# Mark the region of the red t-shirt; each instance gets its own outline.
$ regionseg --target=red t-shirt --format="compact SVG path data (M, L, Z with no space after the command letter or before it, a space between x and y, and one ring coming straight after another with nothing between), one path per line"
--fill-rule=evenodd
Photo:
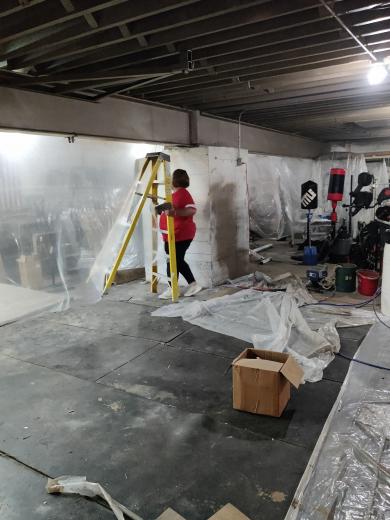
M178 216L174 217L175 237L175 241L193 240L196 232L196 226L193 220L193 216L183 217ZM187 189L183 188L180 188L174 192L172 196L174 209L183 209L187 207L196 208L193 198ZM162 214L160 218L160 230L167 231L167 218L165 214ZM165 232L162 236L164 241L168 241L168 236Z

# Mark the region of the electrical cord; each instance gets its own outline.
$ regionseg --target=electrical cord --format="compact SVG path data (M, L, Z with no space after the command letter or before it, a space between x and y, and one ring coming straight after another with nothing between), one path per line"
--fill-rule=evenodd
M390 367L387 367L379 365L374 364L357 359L346 356L345 355L340 353L336 353L336 356L338 356L350 361L369 366L375 368L386 370L390 371Z
M373 300L372 304L375 315L379 322L387 328L390 329L390 326L383 321L379 316L375 307L375 303Z
M380 292L377 291L373 297L368 300L358 303L344 303L346 304L340 303L336 303L328 302L325 300L318 302L305 304L300 307L322 305L338 307L354 307L359 308L364 306L367 305L372 302L379 296Z

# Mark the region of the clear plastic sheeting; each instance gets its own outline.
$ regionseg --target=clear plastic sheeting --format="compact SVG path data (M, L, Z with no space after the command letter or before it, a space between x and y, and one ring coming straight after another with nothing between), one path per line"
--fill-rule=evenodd
M339 337L333 323L329 322L317 331L311 329L303 317L296 300L293 295L288 292L280 292L264 293L251 289L240 291L234 294L212 299L207 301L181 302L177 304L165 306L153 312L153 316L173 317L181 316L184 320L209 330L238 338L253 344L257 348L288 352L295 357L304 369L304 377L306 381L314 382L322 379L322 373L340 347Z
M309 304L300 307L302 314L309 325L314 331L322 327L331 321L339 328L365 325L374 323L376 320L374 312L369 307L365 308L359 308L337 305L316 304L314 305Z
M7 296L14 315L8 316L7 321L21 318L34 311L39 312L43 310L39 294L45 294L45 302L51 299L46 295L55 295L52 308L65 309L74 298L96 301L99 297L103 287L102 281L111 261L111 256L99 259L101 276L88 277L112 229L117 228L126 218L128 196L136 173L135 162L158 148L153 145L87 139L0 132L0 283L7 286ZM144 265L141 229L130 245L124 260L124 267L138 267ZM91 281L85 291L85 284L87 279ZM0 324L5 322L0 314Z
M352 362L332 415L320 437L308 467L299 486L286 520L388 520L390 516L390 371ZM382 323L376 323L372 328L355 355L354 359L390 368L389 331Z
M282 207L280 184L280 172L277 165L281 158L270 156L258 156L253 154L249 154L247 167L248 175L248 186L250 225L250 229L263 237L272 237L279 238L283 235L285 225Z
M318 185L318 208L314 212L314 221L331 212L331 206L327 199L329 175L331 167L344 168L347 172L345 180L344 195L344 202L349 204L350 181L351 175L355 176L353 186L356 187L358 174L368 170L364 155L349 154L325 156L316 160L264 155L248 154L248 180L250 227L252 231L263 237L277 239L286 234L293 235L305 232L306 226L306 212L301 209L301 184L309 180L315 181ZM373 218L372 210L362 210L354 221L356 226L358 220L368 222ZM338 213L340 219L347 218L347 210L339 204ZM381 171L380 179L382 183L383 172Z
M133 183L129 186L128 193L122 206L96 257L86 281L78 287L74 294L76 298L86 302L95 303L100 297L106 280L116 259L130 225L132 218L137 207L141 201L141 194L145 192L150 173L150 168L139 183ZM141 218L127 247L125 255L121 263L121 268L139 267L143 266L143 258L140 249L143 244L142 223ZM144 161L138 160L135 167L137 171L141 169ZM145 205L145 209L150 207L149 200Z

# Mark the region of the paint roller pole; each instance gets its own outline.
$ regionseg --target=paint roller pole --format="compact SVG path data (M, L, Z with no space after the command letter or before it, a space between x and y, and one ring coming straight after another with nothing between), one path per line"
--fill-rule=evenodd
M307 236L308 246L311 247L311 237L310 226L311 218L312 214L310 208L307 213Z

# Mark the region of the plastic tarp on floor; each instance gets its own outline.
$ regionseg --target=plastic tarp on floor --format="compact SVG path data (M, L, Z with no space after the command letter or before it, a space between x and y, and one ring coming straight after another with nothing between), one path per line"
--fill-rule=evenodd
M12 287L25 289L23 298L20 291L7 291L7 305L13 308L16 319L20 303L20 316L26 315L22 307L28 308L29 312L47 310L50 301L53 308L65 308L74 297L91 303L98 300L103 288L104 278L112 263L128 225L127 219L129 211L130 192L136 172L136 161L144 158L145 154L161 148L151 145L76 138L44 136L6 132L0 132L0 283ZM144 266L141 228L130 244L123 262L122 267ZM106 252L101 256L102 248Z
M314 382L322 379L324 368L329 364L340 347L340 342L336 326L350 326L373 322L374 316L372 312L361 309L349 309L340 315L329 314L325 307L320 308L315 305L306 305L306 301L312 301L310 295L304 296L305 290L293 286L286 291L264 292L251 289L243 290L233 294L204 301L181 302L163 307L153 312L152 316L173 317L180 316L186 321L209 330L235 337L253 344L256 348L289 352L303 368L306 381Z
M317 520L321 519L348 520L388 520L390 516L390 371L389 329L377 322L371 329L355 355L356 360L388 368L387 370L370 366L357 362L351 362L348 374L332 412L324 428L285 520Z

